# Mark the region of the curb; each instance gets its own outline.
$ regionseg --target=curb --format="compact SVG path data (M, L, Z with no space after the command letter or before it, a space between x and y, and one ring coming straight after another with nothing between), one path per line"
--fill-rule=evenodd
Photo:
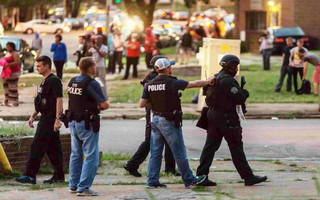
M274 118L275 120L280 119L320 119L320 112L308 113L300 113L300 111L294 111L290 113L276 113L272 114L268 113L247 114L245 115L246 119L272 119ZM100 119L107 120L114 120L118 119L125 120L133 120L140 119L145 117L145 114L128 115L124 114L120 115L110 115L106 116L102 115ZM28 115L22 115L18 116L0 116L0 119L2 119L6 121L28 121L30 116ZM195 120L199 119L200 115L200 112L199 114L189 113L185 113L183 114L188 114L188 117L185 117L182 119L187 120Z

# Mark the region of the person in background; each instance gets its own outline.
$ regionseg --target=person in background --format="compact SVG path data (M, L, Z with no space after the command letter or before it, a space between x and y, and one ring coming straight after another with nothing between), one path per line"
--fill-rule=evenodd
M88 44L87 44L85 36L79 36L79 41L78 39L79 45L78 50L72 55L77 55L76 67L77 66L79 66L79 62L81 58L86 56L88 49Z
M67 61L67 49L65 44L61 42L62 40L62 36L59 34L58 33L55 37L55 43L52 44L51 47L50 51L53 52L53 60L56 70L57 75L61 80L63 77L63 67L64 65Z
M102 44L106 46L108 45L108 37L105 35L104 35L101 27L98 27L97 30L97 36L101 36L102 38Z
M108 65L107 69L108 73L110 73L114 74L115 72L115 65L113 63L114 50L113 47L113 39L114 35L113 37L114 30L113 26L111 26L109 35L108 36L108 46L107 44L108 50Z
M135 33L133 33L130 40L126 46L127 52L127 58L126 69L125 74L123 80L128 79L130 68L131 65L133 65L133 72L132 76L133 78L137 78L138 77L138 73L137 66L139 62L140 54L140 43L137 39L137 34Z
M280 78L278 83L274 91L275 92L277 93L280 92L285 76L288 74L287 82L286 91L289 92L291 91L292 83L292 74L291 69L289 65L290 51L294 46L293 45L293 38L289 37L287 38L286 39L286 44L287 44L282 50L282 66L280 72Z
M298 85L297 80L298 72L302 81L303 75L303 62L299 55L299 51L300 49L304 49L307 54L308 52L308 50L307 49L303 47L303 42L300 38L298 41L297 39L297 46L291 49L290 51L289 66L291 66L292 73L293 77L294 89L296 94L298 91Z
M319 94L320 73L320 57L312 53L306 53L306 52L302 47L299 51L299 56L303 61L303 67L304 65L303 72L303 76L302 80L305 80L306 78L308 63L312 64L315 67L314 70L312 78L313 86L313 91L315 96L318 96Z
M102 90L104 95L107 96L107 92L106 77L106 67L105 58L107 55L108 51L108 47L102 44L102 42L103 38L100 36L96 36L95 39L95 45L89 46L89 55L92 55L96 63L97 68L96 71L95 77L99 77L99 78L102 83L104 88Z
M263 58L263 64L264 70L270 70L270 58L272 54L273 50L273 36L270 35L269 31L266 31L262 36L260 39L261 41L260 47L259 49L262 54Z
M152 49L154 38L152 34L152 27L150 27L145 30L145 34L146 34L144 42L145 54L145 59L146 65L148 69L152 69L152 65L151 67L150 62L152 58Z
M39 32L35 32L34 37L32 41L31 49L34 49L37 53L37 57L36 57L37 59L40 55L42 50L43 45L42 44L42 38L40 36Z
M160 52L160 50L162 47L160 41L160 35L158 34L156 34L154 38L154 40L152 48L152 56L158 55L162 54Z
M121 34L120 30L117 27L114 32L113 43L114 56L113 57L113 66L116 70L116 64L120 65L119 66L119 73L121 73L121 71L123 68L122 58L124 47L124 41Z
M183 64L187 65L189 61L190 56L192 49L192 45L193 39L191 34L190 33L190 28L188 27L186 27L186 29L184 33L181 38L181 47L180 51L181 59L181 63L179 64L183 65Z
M10 71L7 77L2 77L2 81L3 85L5 98L3 103L1 104L2 106L17 107L19 104L18 83L21 72L20 73L21 68L20 65L21 63L19 53L17 52L15 44L12 42L7 42L6 47L7 53L3 59L5 59L6 63L3 67L3 71L7 68L11 69L8 71Z

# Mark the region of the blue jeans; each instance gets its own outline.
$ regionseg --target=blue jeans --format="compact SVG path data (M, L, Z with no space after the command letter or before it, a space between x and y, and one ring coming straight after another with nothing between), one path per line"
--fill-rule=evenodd
M71 135L71 151L69 167L69 187L76 189L80 192L87 188L91 188L99 163L99 149L98 145L99 141L99 133L94 133L91 126L89 131L85 129L85 121L77 122L73 120L69 124ZM85 156L85 159L82 157Z
M163 148L164 144L164 140L166 140L173 154L180 172L181 172L182 177L184 184L186 187L190 185L195 181L195 177L190 169L185 147L181 127L177 128L174 127L174 121L168 121L163 117L158 116L154 116L152 123L152 129L150 147L150 151L151 155L149 160L148 171L148 176L147 185L151 186L159 184L159 176L161 165Z

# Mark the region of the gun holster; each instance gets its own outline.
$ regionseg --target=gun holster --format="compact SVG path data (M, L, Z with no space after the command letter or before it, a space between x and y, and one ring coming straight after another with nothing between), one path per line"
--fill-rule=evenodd
M90 120L92 124L92 128L94 133L95 133L99 132L100 128L100 115L96 114L92 115L91 114L91 118Z
M71 120L71 114L70 110L66 110L64 115L63 113L60 118L60 119L64 124L66 128L69 128L69 123Z
M174 118L174 122L175 122L174 126L177 128L181 127L182 125L182 118L183 112L178 110L174 110L173 114Z
M209 107L203 107L201 113L201 115L196 125L197 127L207 130L208 123L207 118L207 113L209 109Z

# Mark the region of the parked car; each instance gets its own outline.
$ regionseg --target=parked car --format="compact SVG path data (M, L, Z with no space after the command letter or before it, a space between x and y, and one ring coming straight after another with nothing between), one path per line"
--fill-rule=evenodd
M53 21L42 19L36 19L26 22L20 22L16 25L15 30L15 32L21 32L25 33L30 34L34 33L36 31L46 33L52 33L56 34L57 33L61 33L70 31L70 29L69 28L58 21Z
M34 65L37 55L36 51L30 49L30 47L27 42L23 39L15 37L0 36L0 57L2 57L7 53L5 48L6 48L7 41L8 42L12 42L15 44L16 48L16 50L20 53L21 65L22 72L24 71L33 72L34 70Z
M4 35L4 28L1 22L0 23L0 36Z
M178 11L173 14L173 19L175 20L179 20L183 21L188 20L189 16L189 12L182 11Z
M152 33L154 35L158 34L159 36L160 34L160 43L162 48L168 47L176 45L177 41L174 36L168 35L168 30L166 29L164 29L160 27L155 27L157 28L153 28Z
M286 43L285 39L288 37L292 37L294 45L296 45L296 41L299 39L301 39L304 43L304 45L307 49L310 45L309 42L309 38L305 33L300 27L280 27L278 28L269 28L267 29L270 34L273 35L274 39L273 43L274 47L274 54L281 54L282 49L286 44Z
M157 20L153 21L152 26L153 27L155 28L160 27L166 29L173 25L173 24L170 20L166 20L160 19L162 20Z
M155 11L154 14L154 18L157 19L167 19L171 20L173 17L173 12L169 11L171 10L163 9L159 9Z
M68 26L70 30L75 29L73 30L83 29L84 27L84 20L80 18L65 18L63 22L64 26Z

